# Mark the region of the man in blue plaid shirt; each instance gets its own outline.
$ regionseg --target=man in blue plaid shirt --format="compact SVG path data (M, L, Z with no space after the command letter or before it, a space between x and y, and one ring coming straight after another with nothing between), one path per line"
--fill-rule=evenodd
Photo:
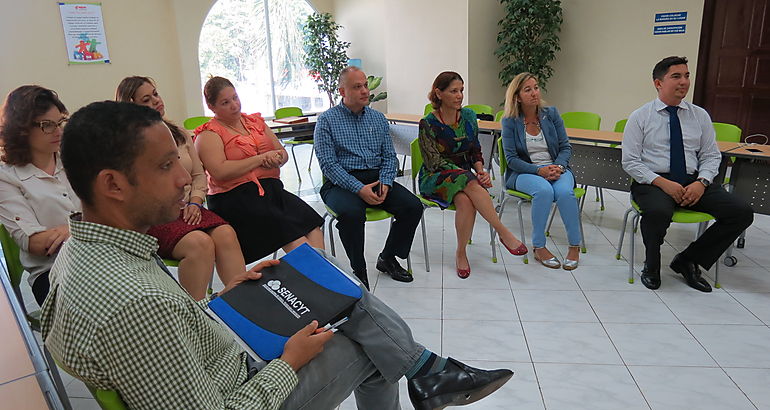
M314 138L317 157L326 180L320 192L324 201L337 215L339 234L355 275L369 288L364 255L364 228L367 207L381 208L395 216L395 221L392 225L384 247L377 260L377 269L390 275L395 280L410 283L413 279L412 275L400 266L395 257L407 258L423 211L421 201L404 187L394 181L397 170L397 159L390 135L388 122L383 114L369 107L369 93L366 74L357 67L349 66L340 73L339 90L343 98L342 102L319 116L315 129Z

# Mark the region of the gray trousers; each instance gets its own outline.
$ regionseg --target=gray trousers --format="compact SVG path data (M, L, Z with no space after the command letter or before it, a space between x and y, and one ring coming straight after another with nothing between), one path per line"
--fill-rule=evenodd
M339 327L340 331L325 345L324 351L298 371L298 384L280 408L289 410L298 409L334 409L354 391L358 409L395 410L400 409L398 381L418 360L425 348L414 341L408 325L389 307L362 287L363 296L355 305L348 321Z

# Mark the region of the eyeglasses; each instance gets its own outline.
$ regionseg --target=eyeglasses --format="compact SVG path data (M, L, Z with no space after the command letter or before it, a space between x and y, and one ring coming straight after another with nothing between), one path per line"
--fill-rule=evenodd
M47 134L51 134L55 132L57 128L63 128L66 123L69 119L65 117L57 122L56 121L46 120L39 121L33 123L38 125L43 132Z

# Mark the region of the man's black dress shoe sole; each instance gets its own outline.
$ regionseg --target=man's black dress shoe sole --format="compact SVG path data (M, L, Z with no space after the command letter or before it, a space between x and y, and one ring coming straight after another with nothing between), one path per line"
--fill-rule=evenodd
M661 281L660 276L655 276L646 274L642 274L641 279L642 284L647 288L651 290L655 290L659 289L661 285Z
M389 274L393 280L404 282L412 282L414 279L412 275L395 262L388 262L379 257L376 266L377 270L383 273Z
M410 401L416 410L436 410L443 409L448 406L456 406L469 404L480 400L494 392L507 382L514 373L508 369L487 370L472 368L450 357L445 368L440 372L423 376L409 380L407 384Z
M678 254L674 258L670 264L670 268L683 276L688 286L705 293L713 292L709 283L701 277L700 269L694 263L686 260L685 258Z
M513 375L512 371L510 374L491 383L476 389L458 392L454 392L438 396L435 396L418 403L412 403L416 410L442 410L449 406L461 406L473 403L482 399L493 393L505 384Z

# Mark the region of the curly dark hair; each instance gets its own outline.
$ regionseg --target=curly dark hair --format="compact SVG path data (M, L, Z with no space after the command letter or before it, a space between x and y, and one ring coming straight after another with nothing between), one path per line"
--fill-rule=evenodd
M134 163L136 158L144 152L144 129L162 121L160 114L151 108L131 103L108 101L92 103L74 113L64 129L61 145L61 160L71 186L83 203L93 206L93 183L99 172L105 169L113 169L125 173L130 183L135 184Z
M54 107L64 114L69 113L55 91L35 85L24 85L10 92L5 100L0 118L0 146L2 150L0 160L8 164L22 166L28 164L33 160L28 138L31 129L35 126L33 122L35 118L41 116Z

